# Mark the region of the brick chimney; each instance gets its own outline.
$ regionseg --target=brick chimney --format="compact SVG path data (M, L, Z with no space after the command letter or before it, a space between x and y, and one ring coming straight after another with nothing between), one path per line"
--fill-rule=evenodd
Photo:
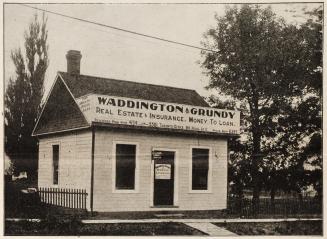
M69 50L66 55L67 63L67 73L74 74L80 74L80 61L82 57L80 51L74 50Z

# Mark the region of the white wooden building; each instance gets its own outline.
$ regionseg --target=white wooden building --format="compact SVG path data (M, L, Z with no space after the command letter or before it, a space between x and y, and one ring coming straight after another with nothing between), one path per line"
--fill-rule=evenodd
M227 190L227 160L228 154L227 139L239 135L240 114L236 111L210 108L200 95L193 90L81 75L80 70L81 52L71 50L67 54L67 72L58 72L41 114L32 133L39 139L39 162L38 187L57 190L68 189L83 189L87 191L86 209L93 211L140 211L163 210L214 210L226 208ZM59 199L51 203L57 204L63 199Z

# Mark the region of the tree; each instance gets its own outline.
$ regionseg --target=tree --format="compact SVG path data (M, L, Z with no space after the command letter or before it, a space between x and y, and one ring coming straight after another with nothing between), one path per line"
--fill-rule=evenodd
M293 185L295 191L300 191L311 185L313 185L321 199L322 195L322 153L321 149L322 143L322 124L321 120L322 104L322 7L318 8L306 13L308 20L299 26L299 34L306 43L305 45L307 54L306 59L302 64L306 67L308 73L303 81L304 86L302 95L297 98L296 104L291 105L287 115L278 117L279 123L278 134L283 136L275 143L280 144L288 144L287 149L281 155L289 160L293 175L288 183L289 185Z
M36 122L37 117L40 112L43 93L43 85L45 77L45 73L49 63L48 56L48 49L47 38L48 34L46 26L47 20L44 14L40 23L36 14L33 20L29 25L29 29L24 33L25 45L25 56L20 48L11 52L11 58L16 69L16 74L15 78L10 78L6 91L5 98L5 150L9 157L13 160L14 172L17 173L23 170L31 174L35 173L37 166L37 154L38 150L37 141L31 134Z
M307 57L310 53L307 41L296 26L287 24L283 19L276 17L269 7L264 9L256 5L242 5L240 9L236 7L226 9L225 16L221 17L216 16L217 26L206 31L204 46L214 52L205 51L201 52L204 58L202 65L210 79L208 87L226 95L238 101L246 104L248 110L247 121L247 132L249 136L251 164L251 180L253 188L253 205L257 206L262 185L264 163L263 158L266 157L262 144L277 136L277 130L278 124L277 117L289 111L289 107L299 95L303 94L302 90L305 88L306 78L312 73L306 68L310 61Z

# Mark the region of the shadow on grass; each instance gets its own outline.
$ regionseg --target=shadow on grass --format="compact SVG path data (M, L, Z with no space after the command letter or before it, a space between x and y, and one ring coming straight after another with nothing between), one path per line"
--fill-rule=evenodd
M259 222L225 223L215 223L217 226L226 228L226 229L239 235L322 235L322 231L323 221L291 221L279 222Z
M164 223L129 223L117 224L119 223L111 224L82 224L77 220L71 220L73 221L47 222L34 223L30 222L7 222L5 225L5 235L24 235L28 236L35 235L75 235L102 235L125 236L138 236L171 235L206 235L197 230L180 223L174 223L170 222Z

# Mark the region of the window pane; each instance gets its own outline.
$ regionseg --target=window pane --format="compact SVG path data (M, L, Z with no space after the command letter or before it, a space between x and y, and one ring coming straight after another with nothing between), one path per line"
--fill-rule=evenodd
M59 172L59 145L54 145L52 146L53 158L53 184L58 184Z
M209 149L203 149L195 148L193 149L192 150L192 190L207 190L208 188L208 179L209 159Z
M135 187L135 175L136 145L117 144L116 147L116 189L134 189Z

